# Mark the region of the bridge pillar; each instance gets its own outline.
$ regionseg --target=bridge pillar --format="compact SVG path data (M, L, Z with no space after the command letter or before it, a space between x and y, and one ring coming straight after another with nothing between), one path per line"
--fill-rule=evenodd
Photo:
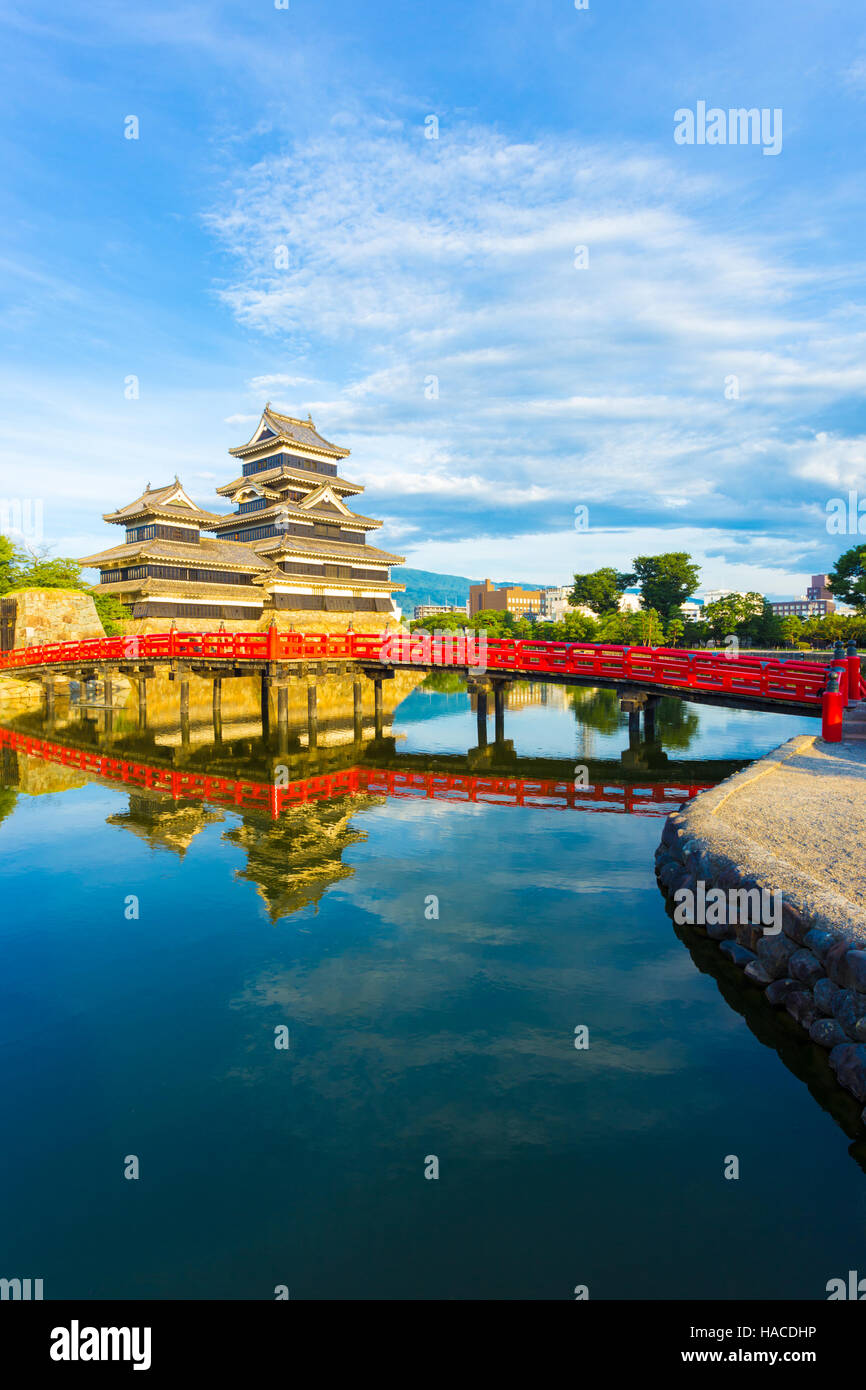
M138 727L141 732L147 729L147 677L139 675L136 682L137 688L138 710Z
M656 713L659 700L659 696L649 696L644 706L644 738L647 743L652 744L656 742L657 738Z
M55 678L51 676L42 677L44 715L49 720L53 720L55 708L55 699L56 691Z
M309 679L307 690L308 732L308 745L311 750L317 746L318 736L317 693L317 687L314 679Z
M268 739L270 732L270 715L269 692L269 683L267 675L262 674L261 681L260 699L261 705L261 725L263 738Z
M212 718L215 742L222 742L222 678L217 676L213 679L212 698Z
M190 714L189 691L189 668L185 666L177 666L172 674L173 678L179 682L179 711L182 745L187 746L190 741Z
M353 681L353 737L356 742L361 742L363 735L363 690L361 680L356 677Z
M497 744L504 743L505 717L505 710L507 682L498 681L493 684L494 698L494 739Z
M381 677L374 678L374 701L375 723L375 737L380 740L383 735L383 682Z
M486 688L478 687L476 695L477 728L478 738L478 748L486 748L488 741L488 692Z

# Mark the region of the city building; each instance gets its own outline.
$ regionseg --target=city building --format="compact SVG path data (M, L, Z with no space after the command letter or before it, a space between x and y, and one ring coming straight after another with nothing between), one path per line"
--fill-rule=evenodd
M424 604L415 606L413 614L415 621L442 614L458 613L465 616L469 614L469 606L468 602L462 606L457 606L453 604Z
M803 619L824 617L837 612L837 604L828 585L828 574L823 574L811 575L811 582L805 596L770 603L775 615L783 618L793 616Z
M482 584L470 586L469 615L474 617L479 612L487 610L510 613L517 618L541 615L541 590L528 590L514 587L499 588L486 578Z
M573 605L570 600L573 584L559 586L548 586L541 590L541 603L539 613L540 620L558 622L563 620L567 614L577 613L594 618L598 616L588 605Z
M704 599L694 597L686 600L679 607L685 621L692 622L697 622L703 619Z
M640 598L640 590L636 587L632 587L625 590L619 599L618 606L619 612L623 613L639 611L641 607Z
M804 619L815 617L822 618L836 611L835 601L829 600L811 600L804 597L795 599L771 602L771 607L774 614L782 618L792 616Z
M716 602L724 598L732 596L745 597L740 591L719 588L715 589L705 590L702 597L703 604L706 606Z
M807 588L806 595L807 599L814 601L823 601L835 604L834 596L828 584L829 577L826 573L811 575L811 585Z
M253 623L278 616L282 625L318 627L354 624L369 627L401 617L393 595L406 587L391 580L390 567L404 558L373 547L366 538L383 523L351 510L347 502L363 492L363 486L340 477L337 465L350 451L324 440L311 421L282 415L267 405L249 442L228 450L240 462L241 475L216 490L236 507L229 515L201 511L189 498L178 481L168 487L147 490L136 501L103 518L127 528L126 544L81 561L100 570L99 592L112 593L132 607L133 617L227 621ZM202 536L202 531L215 532L216 541Z

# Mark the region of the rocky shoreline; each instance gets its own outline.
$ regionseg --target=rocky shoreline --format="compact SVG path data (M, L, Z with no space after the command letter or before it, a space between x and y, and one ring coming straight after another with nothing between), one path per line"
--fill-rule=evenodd
M827 747L813 738L799 736L667 818L656 855L656 873L662 891L681 906L692 894L702 902L711 889L722 889L730 902L732 889L776 894L782 901L779 928L737 919L737 913L722 913L723 920L694 923L764 994L767 1006L786 1011L817 1046L826 1049L836 1080L864 1106L861 1118L866 1125L866 911L860 899L839 892L832 875L822 877L821 864L809 859L809 825L796 782L804 777L824 779L845 774L848 760L858 780L863 770L862 755L837 744L827 759ZM762 837L761 805L790 792L790 857L774 836ZM743 816L726 815L739 796L749 809L749 835L743 832ZM837 835L849 834L845 800L840 801ZM800 833L799 865L796 860L798 822Z

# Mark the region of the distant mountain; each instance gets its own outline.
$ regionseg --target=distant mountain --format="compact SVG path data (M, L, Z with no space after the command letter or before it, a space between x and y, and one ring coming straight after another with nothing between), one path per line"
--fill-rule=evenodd
M412 619L415 605L430 604L446 604L462 607L468 602L470 585L480 583L481 579L433 572L398 566L392 568L392 576L395 581L406 585L406 594L395 594L395 600L402 607L404 618ZM510 586L532 588L539 587L527 581L496 581L497 587Z

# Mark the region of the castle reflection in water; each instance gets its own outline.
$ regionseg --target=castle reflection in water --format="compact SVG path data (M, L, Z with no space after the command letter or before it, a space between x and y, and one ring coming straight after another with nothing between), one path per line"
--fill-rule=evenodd
M133 693L119 692L123 703L107 706L100 686L74 687L48 716L27 714L0 727L3 784L28 796L64 791L96 779L121 789L128 804L106 817L108 825L137 836L153 849L183 858L198 835L211 825L225 824L223 839L243 852L246 862L235 874L255 887L273 923L318 903L330 886L353 875L345 850L366 840L362 815L390 797L663 815L735 765L669 764L661 748L632 738L617 762L587 762L584 779L576 779L574 758L517 758L511 741L500 739L455 753L423 754L401 751L391 728L395 709L423 678L406 672L390 684L382 721L354 708L351 683L323 680L318 702L324 716L311 728L299 706L288 729L263 729L256 682L230 681L219 720L215 719L204 691L185 728L178 727L171 683L157 684L143 727ZM510 688L506 706L515 713L540 706L574 709L582 755L591 759L592 732L617 725L618 708L614 693L527 683ZM443 677L431 675L425 683L433 693L441 689ZM677 701L671 724L682 721Z

